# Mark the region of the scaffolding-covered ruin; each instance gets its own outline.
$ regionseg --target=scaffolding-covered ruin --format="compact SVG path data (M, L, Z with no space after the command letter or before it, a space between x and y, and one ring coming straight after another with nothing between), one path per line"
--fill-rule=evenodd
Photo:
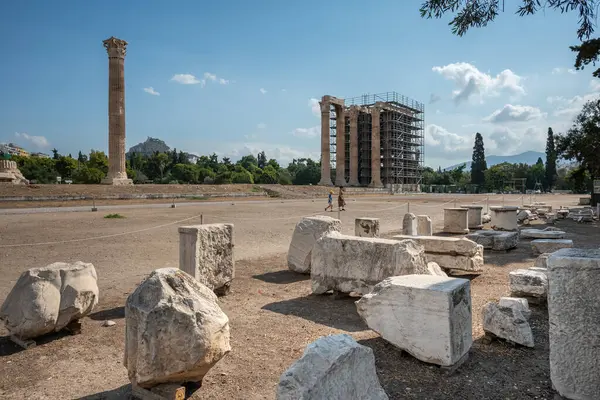
M329 158L332 166L330 179L337 185L347 184L353 168L357 168L358 182L353 183L362 186L402 185L405 191L418 191L422 178L424 151L424 105L395 92L388 92L379 94L361 96L342 100L329 96L324 96L321 104L325 106L325 113L321 116L329 119ZM340 138L337 126L340 112L343 118L344 157L338 157L338 142ZM352 120L354 114L357 133L356 144L358 148L356 161L352 157ZM373 156L378 153L380 158L379 172L373 170L377 168L377 164L372 162ZM372 148L372 139L379 134L379 148ZM344 174L337 172L338 161L343 161ZM379 116L379 128L373 122L373 117Z

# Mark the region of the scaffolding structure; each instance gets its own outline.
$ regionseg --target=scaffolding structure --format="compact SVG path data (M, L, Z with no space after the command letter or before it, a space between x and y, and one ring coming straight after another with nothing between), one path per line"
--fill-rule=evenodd
M384 185L421 185L422 178L424 155L424 104L394 92L388 92L372 95L368 94L343 100L346 110L351 106L359 106L358 125L358 144L359 148L358 171L360 185L367 186L371 181L371 159L372 119L371 110L375 107L380 108L380 136L381 180ZM332 143L335 139L335 128L331 128L330 132ZM335 146L332 145L332 162L335 163ZM345 128L346 143L349 143L349 129ZM335 127L335 116L333 116L331 126ZM350 146L345 146L347 153ZM348 171L348 159L347 155L346 162Z

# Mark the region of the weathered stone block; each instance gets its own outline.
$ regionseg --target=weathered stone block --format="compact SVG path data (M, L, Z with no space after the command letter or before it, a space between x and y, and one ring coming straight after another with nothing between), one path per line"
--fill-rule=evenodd
M288 268L293 271L306 274L310 273L311 266L310 262L312 249L319 238L328 233L341 231L341 221L327 216L314 216L312 217L303 217L297 224L294 231L288 252Z
M374 285L386 278L392 276L412 274L429 274L423 255L424 249L411 240L400 241L376 238L363 238L343 235L339 233L331 233L320 238L313 248L311 262L311 280L313 293L320 294L333 290L345 293L355 292L359 294L364 294L370 292Z
M503 251L516 248L519 240L519 232L500 231L482 230L467 235L466 238L475 242L481 245L486 249L489 249L497 251Z
M482 216L482 212L483 206L481 205L469 204L471 205L462 205L459 207L468 209L468 229L480 229L483 227Z
M416 216L412 213L408 213L404 215L403 222L403 226L402 231L403 235L406 235L413 236L417 235L417 223Z
M493 302L485 304L483 311L483 328L485 332L490 333L498 337L514 343L529 347L534 347L534 341L532 332L529 324L519 309L515 307L507 307L499 305Z
M391 276L375 286L372 292L364 296L356 302L358 313L372 330L380 334L385 340L406 351L421 361L444 366L451 366L460 360L469 350L472 344L472 324L470 286L469 280L426 275Z
M501 297L498 306L515 308L521 312L525 319L529 320L531 313L527 299L523 298L509 297Z
M97 275L93 264L80 262L71 263L57 262L41 268L33 268L23 272L0 308L0 319L11 334L21 339L28 339L35 338L54 331L58 331L66 327L70 322L75 321L89 314L98 303L99 292L97 282Z
M562 239L565 237L566 233L562 231L554 230L530 229L523 229L520 231L521 237L529 239Z
M323 336L307 346L302 357L283 373L278 384L276 399L281 400L341 399L350 400L362 400L366 399L381 400L388 400L387 396L380 384L376 372L373 351L368 347L360 345L350 336L346 334Z
M597 399L600 393L600 375L598 371L600 356L600 291L600 250L563 249L551 254L547 259L549 274L548 311L549 315L550 373L553 387L560 395L570 399L583 399L588 400Z
M547 260L551 253L544 253L540 255L539 255L534 262L534 267L541 268L542 268L545 270L547 270Z
M513 297L523 297L521 296L545 299L547 295L548 285L548 280L546 274L539 271L528 269L518 269L509 273L509 285L512 298Z
M355 219L355 235L359 237L375 237L375 238L379 237L380 222L378 218L370 218L362 217Z
M234 254L234 224L207 224L205 225L185 226L179 227L180 240L179 255L179 268L218 294L227 294L235 275Z
M532 250L535 255L546 253L552 253L558 250L565 248L573 248L573 241L565 239L537 239L532 241L531 242Z
M433 235L433 226L432 221L430 217L426 215L418 215L417 218L417 235L420 236L429 236Z
M518 229L517 220L517 215L518 207L508 206L496 207L490 207L492 224L495 230L508 231L515 231Z
M206 373L223 357L231 350L230 343L229 320L220 308L214 293L191 276L176 268L164 268L153 271L147 279L141 283L127 299L125 307L126 336L124 365L127 369L129 378L132 384L146 388L165 383L201 382Z
M445 208L444 211L444 227L443 231L447 233L465 234L469 233L468 222L468 210L463 208Z

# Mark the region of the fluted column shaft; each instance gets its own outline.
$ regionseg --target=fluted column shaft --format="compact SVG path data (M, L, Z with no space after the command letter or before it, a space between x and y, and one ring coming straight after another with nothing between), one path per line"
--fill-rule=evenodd
M330 115L330 104L326 102L320 102L321 108L321 177L319 185L332 186L330 164Z
M344 107L337 105L336 108L336 175L335 186L346 186L345 171L345 118Z
M358 116L359 112L357 108L352 106L349 113L349 123L350 145L350 152L349 175L350 173L349 182L349 186L359 186L358 171Z
M381 170L380 141L380 109L375 107L372 109L371 138L371 181L370 186L375 187L382 187L381 176L380 170Z

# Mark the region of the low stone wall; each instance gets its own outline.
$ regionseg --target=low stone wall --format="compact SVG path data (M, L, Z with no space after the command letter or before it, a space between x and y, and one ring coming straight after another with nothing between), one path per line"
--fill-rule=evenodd
M83 195L65 195L43 196L0 196L0 202L15 201L62 201L85 200L143 200L147 199L151 200L156 199L197 199L199 200L215 198L228 198L265 197L267 193L261 192L253 192L249 193L228 193L206 194L197 194L183 193L173 194L155 193L133 194L126 194L104 195L97 196Z

